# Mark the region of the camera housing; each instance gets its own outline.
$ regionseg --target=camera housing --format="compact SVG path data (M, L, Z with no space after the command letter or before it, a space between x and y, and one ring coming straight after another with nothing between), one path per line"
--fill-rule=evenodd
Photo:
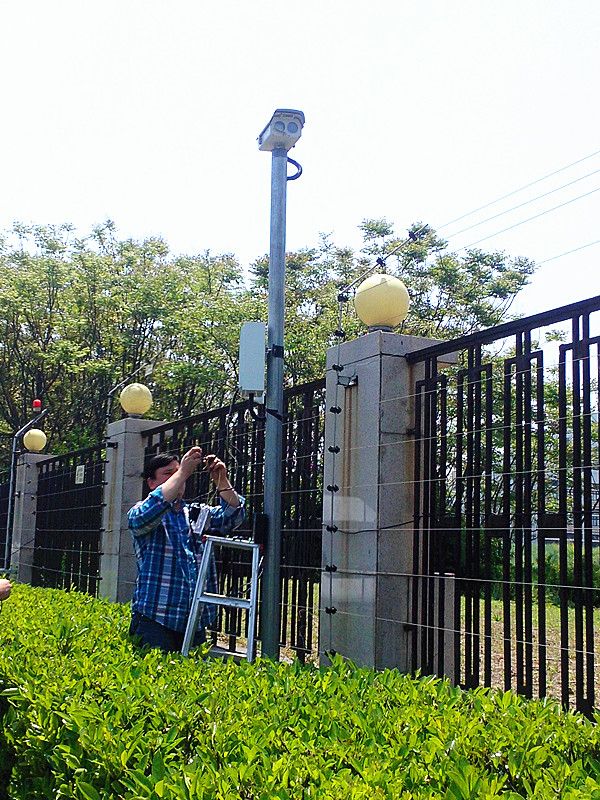
M282 148L288 151L293 148L300 137L305 120L303 112L295 109L276 109L270 121L260 134L258 138L259 150L264 151L272 151L276 149Z

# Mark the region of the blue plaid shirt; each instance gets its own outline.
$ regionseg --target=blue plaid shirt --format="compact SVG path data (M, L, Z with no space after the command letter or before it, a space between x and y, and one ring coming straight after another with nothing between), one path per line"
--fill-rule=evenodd
M160 485L128 512L129 527L132 532L138 572L132 604L132 610L152 619L172 630L180 632L185 631L203 549L201 538L191 532L188 509L185 503L175 504L164 499ZM244 498L240 497L240 505L234 508L221 499L219 506L211 507L207 526L212 534L226 534L238 527L244 519ZM216 616L216 606L204 605L202 612L201 625L205 626L213 623ZM217 593L216 565L212 559L205 591Z

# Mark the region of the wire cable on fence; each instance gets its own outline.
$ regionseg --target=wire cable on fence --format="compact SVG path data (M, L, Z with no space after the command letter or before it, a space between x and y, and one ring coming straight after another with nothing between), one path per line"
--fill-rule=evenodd
M419 629L468 637L491 641L537 647L543 647L571 654L588 656L596 660L595 651L574 647L566 647L559 645L553 646L547 643L541 643L512 637L496 636L479 631L470 630L466 628L457 628L425 623L416 622L411 619L402 620L377 616L377 621L394 625L403 624L415 629ZM371 620L373 615L347 611L337 608L335 614L361 620ZM547 660L552 660L560 663L560 659L553 659L547 656ZM326 654L326 649L321 653Z
M599 593L600 600L600 586L591 586L572 584L543 583L513 579L507 580L500 578L480 578L470 574L436 573L428 573L400 572L387 570L375 571L370 571L346 569L338 566L336 573L342 575L371 578L378 577L388 577L419 580L448 580L458 584L474 583L492 588L494 586L520 586L544 590L548 589L567 590L595 591ZM496 598L499 602L503 598ZM478 586L477 591L482 587Z
M594 650L585 650L575 647L552 646L550 644L513 638L507 639L501 636L466 630L461 628L457 629L415 622L409 622L410 626L419 630L432 631L436 633L445 633L473 639L477 638L486 642L507 645L521 645L525 647L531 647L539 652L540 648L545 650L544 662L559 664L563 663L562 659L548 655L548 651L552 652L556 651L568 655L572 673L574 669L572 662L578 657L596 658ZM338 610L337 613L349 617L359 617L363 619L369 619L369 617ZM386 622L396 625L401 621L377 617L378 622ZM328 656L328 649L319 649L319 656ZM539 668L539 664L534 660L532 664L533 669ZM516 656L511 659L512 664L517 663ZM500 684L504 683L504 679L499 679ZM598 676L595 683L599 682ZM515 681L510 684L515 685Z

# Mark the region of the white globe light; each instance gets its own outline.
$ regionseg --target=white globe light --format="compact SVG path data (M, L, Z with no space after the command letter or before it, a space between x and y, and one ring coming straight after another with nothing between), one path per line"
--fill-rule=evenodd
M30 452L41 452L46 445L47 438L44 432L39 429L32 428L23 435L23 444Z
M153 400L151 392L144 384L136 383L131 383L122 390L119 397L119 402L126 413L136 415L141 415L148 411L153 404Z
M390 329L400 324L407 317L410 301L409 294L403 282L396 277L384 274L374 274L363 281L357 288L354 303L357 314L364 323L371 328L376 328Z

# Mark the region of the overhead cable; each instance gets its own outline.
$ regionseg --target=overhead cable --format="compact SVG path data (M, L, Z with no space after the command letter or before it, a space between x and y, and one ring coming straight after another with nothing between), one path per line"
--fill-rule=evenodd
M587 248L596 245L600 244L600 239L580 246L564 252L549 258L536 262L538 266L560 258L570 254Z
M600 154L600 149L584 157L562 167L552 172L518 188L502 196L460 216L440 226L437 230L440 230L470 216L522 191L570 168L591 158Z
M538 200L557 192L600 172L600 168L549 191L539 195L478 222L468 226L452 234L444 238L451 239L465 232L509 213L532 203Z
M597 188L557 205L505 228L488 235L458 249L458 252L469 249L480 243L526 223L536 219L549 213L595 193L600 191L600 187Z

